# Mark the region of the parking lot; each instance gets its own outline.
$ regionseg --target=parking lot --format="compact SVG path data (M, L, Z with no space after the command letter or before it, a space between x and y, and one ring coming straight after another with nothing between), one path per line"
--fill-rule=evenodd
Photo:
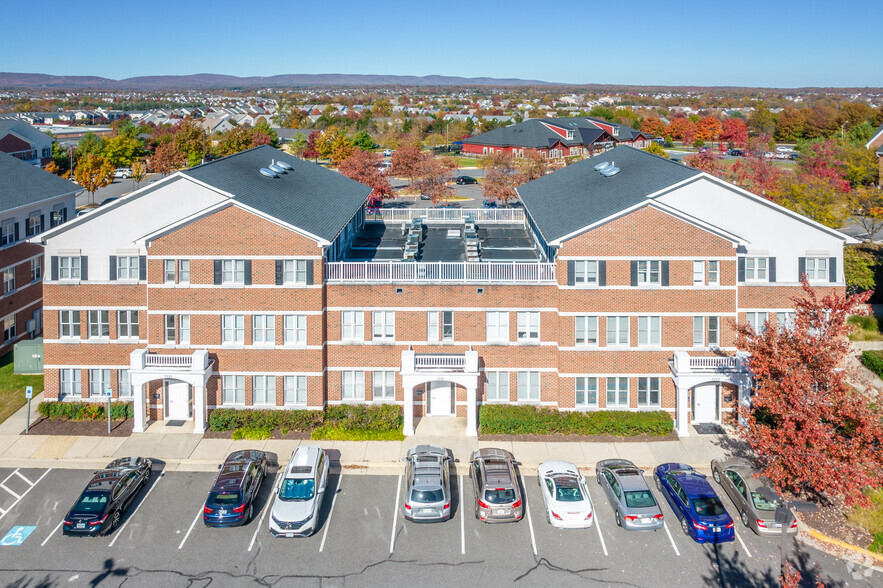
M474 519L474 494L468 477L452 476L453 520L439 524L406 523L400 514L403 485L401 477L332 472L316 534L309 538L286 539L270 537L265 516L275 474L271 471L262 487L252 522L240 528L214 529L202 525L202 506L215 474L156 471L115 532L106 537L74 538L62 536L60 522L93 473L82 470L0 469L0 584L7 586L120 586L178 586L331 585L502 585L519 584L665 586L767 586L774 582L779 567L779 540L756 536L737 522L737 541L716 547L699 545L683 535L670 508L657 493L667 521L667 530L637 534L616 528L609 503L590 472L585 472L596 513L596 524L588 530L559 531L548 524L534 471L521 472L527 507L523 521L491 526ZM818 569L827 586L881 586L883 574L868 572L796 543L799 554L809 567ZM731 514L733 507L722 491L720 495Z

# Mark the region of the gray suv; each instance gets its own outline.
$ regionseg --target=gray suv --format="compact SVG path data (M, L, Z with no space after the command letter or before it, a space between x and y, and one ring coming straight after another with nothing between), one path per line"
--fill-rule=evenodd
M518 464L511 453L503 449L486 448L473 452L471 457L469 470L476 498L475 517L487 523L512 522L520 520L524 513L523 502L515 468Z
M451 496L448 466L450 459L448 452L445 448L433 445L418 445L408 450L407 455L403 459L406 463L406 490L404 504L404 517L408 520L419 522L428 522L447 521L451 516Z

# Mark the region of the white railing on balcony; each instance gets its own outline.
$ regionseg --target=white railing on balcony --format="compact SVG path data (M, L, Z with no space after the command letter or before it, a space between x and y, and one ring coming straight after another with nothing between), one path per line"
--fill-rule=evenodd
M347 283L408 282L481 283L554 283L556 279L554 263L519 262L423 262L367 261L365 262L333 262L325 264L326 274L326 281Z
M738 354L735 356L691 356L687 351L677 351L674 355L672 364L675 373L685 374L694 373L734 373L744 371L743 363L745 358L744 354Z
M366 213L365 220L369 222L381 222L385 223L408 222L413 218L421 218L425 222L450 223L458 223L463 221L464 216L471 216L478 223L524 223L524 210L519 208L509 208L501 209L489 208L471 209L449 208L381 208Z
M466 360L465 355L461 354L435 355L421 354L415 354L415 370L425 371L426 370L449 371L463 371L465 368Z
M144 367L176 368L190 368L193 360L193 355L165 355L148 353L144 357Z

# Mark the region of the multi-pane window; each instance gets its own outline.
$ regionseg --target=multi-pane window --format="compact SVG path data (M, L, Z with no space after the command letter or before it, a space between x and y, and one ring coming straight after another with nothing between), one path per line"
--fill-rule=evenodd
M175 270L176 266L175 260L171 259L167 259L163 261L164 271L163 275L165 283L175 283L176 274Z
M283 284L306 284L307 278L307 266L308 260L283 260Z
M176 344L176 338L175 315L170 314L168 315L164 315L164 339L165 343L170 344Z
M746 321L756 334L759 334L765 330L765 326L767 319L767 312L746 312Z
M275 387L275 376L269 375L256 375L252 377L253 405L275 405L276 400Z
M224 375L222 378L222 401L224 405L244 405L245 401L245 375Z
M42 226L41 215L35 214L36 215L29 216L27 220L26 235L30 236L38 234L42 232Z
M52 228L58 226L67 220L67 208L63 205L56 205L53 209L50 216L50 224Z
M638 346L661 346L661 317L657 316L640 316L638 319Z
M59 312L59 331L62 338L80 338L80 311L72 310L63 310Z
M536 371L519 371L517 374L517 400L523 402L539 402L540 398L540 372Z
M487 342L509 342L509 313L504 311L488 311L486 314L486 338Z
M607 346L628 346L629 342L629 316L608 316L606 320L607 342Z
M579 260L574 262L574 285L598 285L598 261Z
M395 371L374 371L372 374L372 394L373 400L394 400L395 396Z
M119 256L117 259L117 280L139 280L139 256Z
M59 267L59 271L58 275L60 280L79 280L81 276L81 260L79 256L60 256L58 259Z
M4 341L8 341L16 337L16 319L14 315L12 315L3 319L2 324Z
M222 284L244 284L245 280L245 260L222 260Z
M106 391L110 386L110 369L89 369L89 393L91 397L104 396Z
M828 258L824 257L815 258L811 257L807 257L805 260L805 274L808 281L828 281Z
M768 262L768 258L762 257L747 257L745 260L745 281L767 281L768 277L767 268Z
M531 341L538 342L540 338L539 330L540 326L540 313L532 311L530 312L523 311L517 313L517 337L518 341Z
M606 404L608 408L615 407L628 407L629 403L628 397L629 389L629 382L627 377L608 377L606 380Z
M575 380L575 407L592 407L598 405L597 377L577 377Z
M639 407L658 407L660 404L660 378L656 377L642 377L638 379L637 403Z
M598 345L598 316L575 316L575 345L579 346L586 345Z
M708 346L711 347L720 345L720 318L716 316L708 316Z
M182 259L178 261L178 282L183 284L190 283L190 260Z
M364 315L363 311L341 311L341 339L345 341L360 341L364 340Z
M298 314L300 315L284 315L284 343L290 345L306 345L306 315Z
M118 338L137 338L139 335L139 319L137 310L125 310L123 311L118 311L118 325L117 334Z
M703 347L705 343L704 333L705 325L704 317L700 316L693 316L693 329L692 342L694 347Z
M4 294L12 291L16 289L15 272L15 268L11 267L3 270L3 280Z
M660 261L637 261L637 281L639 285L660 285Z
M252 344L275 344L275 315L253 315L253 323Z
M307 402L307 376L285 376L283 380L283 402L287 405L305 405Z
M104 338L109 337L109 311L105 310L90 310L88 313L89 338Z
M439 311L428 311L427 316L427 342L435 342L439 341Z
M130 399L134 396L130 378L129 369L122 369L118 371L118 395L120 399Z
M503 371L486 371L486 401L509 401L509 372Z
M441 311L442 325L442 341L446 342L450 342L454 340L453 311Z
M700 285L704 285L705 277L705 262L700 260L696 261L693 261L693 282L694 286Z
M0 245L8 245L16 242L16 234L15 236L16 223L14 219L8 219L10 220L5 220L0 223Z
M42 258L38 257L30 260L30 271L31 281L36 281L42 279Z
M81 396L81 373L79 369L60 369L60 397L71 396Z
M718 285L720 280L719 273L719 261L708 261L708 285Z
M222 315L222 343L227 344L240 344L244 343L244 315Z
M779 331L791 330L794 326L795 320L795 312L777 312L776 315L777 327Z
M395 332L395 315L394 311L372 311L372 336L373 340L394 340Z
M353 370L341 372L342 384L342 396L344 401L363 401L365 397L365 379L363 371Z
M190 314L183 314L179 316L179 343L184 344L190 344Z

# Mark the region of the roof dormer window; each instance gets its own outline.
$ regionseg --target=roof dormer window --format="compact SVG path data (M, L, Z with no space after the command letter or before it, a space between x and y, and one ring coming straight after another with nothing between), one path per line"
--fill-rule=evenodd
M573 140L574 136L574 134L572 130L568 130L567 132L566 130L566 139L569 140Z
M612 130L612 135L614 136L618 136L619 132L619 131L618 127L613 127Z

